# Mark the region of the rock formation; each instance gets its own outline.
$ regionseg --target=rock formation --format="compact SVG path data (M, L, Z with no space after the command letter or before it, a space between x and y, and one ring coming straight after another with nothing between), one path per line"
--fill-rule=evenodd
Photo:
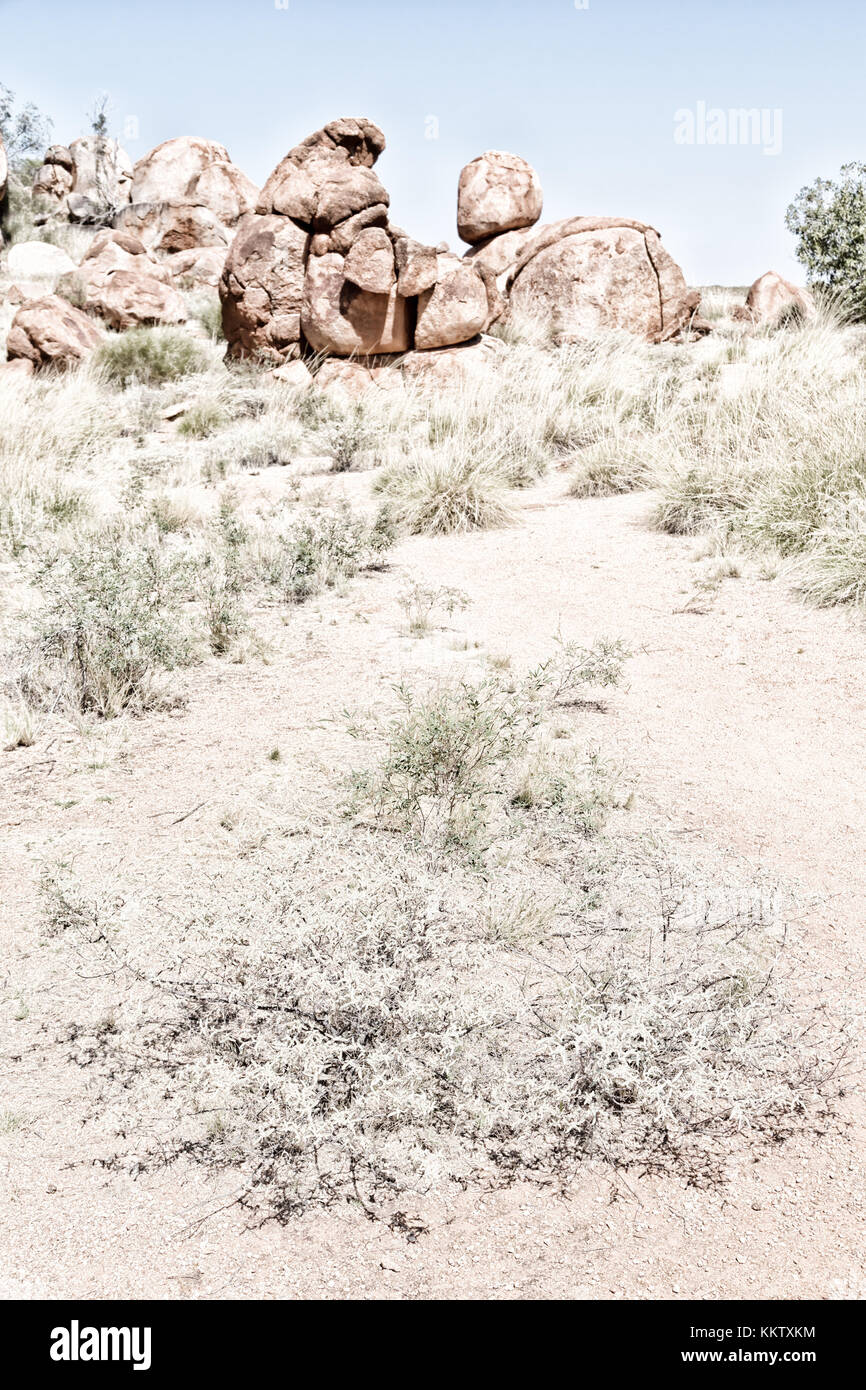
M347 118L333 121L298 144L280 162L261 190L255 212L242 219L220 282L224 329L232 357L257 356L269 361L286 361L307 349L339 357L396 355L415 347L438 347L471 339L488 326L499 306L493 278L479 268L417 242L389 222L389 195L372 168L386 144L382 131L367 119Z
M225 147L217 143L194 137L181 137L164 142L137 161L133 172L130 203L114 224L134 234L148 247L169 253L207 247L228 247L240 219L255 206L259 191L241 170L233 164Z
M48 295L40 299L24 301L14 317L6 341L7 356L10 362L20 359L29 360L35 368L53 367L65 368L83 361L102 342L102 332L89 316L56 295Z
M131 195L133 168L129 157L116 140L101 136L85 136L72 141L69 146L54 145L46 152L42 166L36 173L32 187L33 204L37 212L59 214L74 221L89 222L98 221L127 204Z
M510 309L539 315L551 324L553 340L562 344L605 330L622 329L655 342L667 341L688 326L699 306L700 292L688 289L681 270L662 246L656 230L632 219L576 217L551 224L524 245L506 280Z
M458 231L462 240L474 244L501 233L534 225L540 217L543 200L541 184L534 169L520 156L500 151L488 151L470 162L462 170L459 178L457 212Z

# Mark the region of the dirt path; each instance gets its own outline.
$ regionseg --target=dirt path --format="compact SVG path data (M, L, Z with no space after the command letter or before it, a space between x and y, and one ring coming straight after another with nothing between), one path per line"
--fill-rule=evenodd
M70 984L55 954L37 946L34 886L41 863L68 857L141 882L169 866L179 881L226 848L220 821L231 807L240 833L255 833L260 808L278 792L300 811L339 765L339 743L327 721L349 703L380 702L397 674L432 663L469 666L486 653L508 653L516 667L548 654L555 632L587 642L601 635L623 638L633 651L628 684L597 719L598 737L638 778L638 814L690 842L735 852L828 898L808 922L809 977L831 997L862 1002L866 905L866 671L863 624L845 614L810 611L773 584L750 578L726 580L705 614L679 612L695 586L694 545L646 530L647 497L567 501L559 475L521 499L522 524L509 531L404 542L388 570L303 609L275 634L270 664L213 664L189 676L189 708L181 715L117 722L84 740L76 733L3 757L2 776L4 960L2 1002L3 1113L17 1117L0 1136L0 1292L56 1296L597 1297L864 1297L863 1108L853 1103L847 1135L799 1141L757 1163L737 1162L723 1192L701 1192L656 1179L616 1188L601 1170L588 1170L568 1201L525 1186L496 1194L469 1194L434 1217L429 1234L413 1246L348 1212L245 1233L230 1212L189 1231L189 1222L230 1194L179 1170L134 1181L70 1159L100 1153L100 1135L80 1128L83 1074L63 1061L60 1046L47 1066L41 1051L75 1007L75 990L100 989L94 982ZM403 635L397 597L411 580L463 589L472 605L449 621L459 631L412 640ZM274 744L283 752L279 764L266 759Z

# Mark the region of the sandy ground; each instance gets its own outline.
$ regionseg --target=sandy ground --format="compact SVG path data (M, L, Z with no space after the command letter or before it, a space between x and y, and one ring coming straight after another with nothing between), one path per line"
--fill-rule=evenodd
M68 1062L58 1035L84 994L104 986L72 976L59 951L38 944L36 885L42 864L67 859L134 881L169 872L180 882L227 849L219 822L228 806L239 810L241 830L282 798L300 809L339 765L340 746L326 720L348 704L381 703L396 676L432 662L459 668L488 653L509 653L515 666L548 654L555 631L588 643L600 635L624 638L633 651L628 683L588 729L638 777L638 814L687 842L730 851L825 896L803 924L808 984L831 1000L863 1003L866 892L866 682L862 621L840 612L815 612L757 576L726 580L705 613L677 612L695 589L694 545L646 530L647 496L572 501L559 474L520 498L521 524L507 531L403 542L385 571L295 612L273 636L269 662L211 663L186 677L189 704L183 713L120 721L86 733L60 729L0 762L2 962L0 1148L0 1289L5 1296L91 1297L666 1298L859 1298L865 1296L863 1104L851 1098L844 1132L797 1141L756 1161L745 1151L732 1159L725 1188L706 1193L669 1179L616 1181L602 1168L589 1168L566 1199L532 1187L469 1193L429 1214L429 1233L412 1243L348 1210L247 1230L235 1210L216 1211L232 1192L183 1167L133 1180L92 1162L107 1150L98 1122L83 1126L88 1074ZM402 633L398 596L410 581L460 587L473 601L446 632L412 641ZM369 486L363 475L345 484L358 492ZM278 744L282 762L266 759Z

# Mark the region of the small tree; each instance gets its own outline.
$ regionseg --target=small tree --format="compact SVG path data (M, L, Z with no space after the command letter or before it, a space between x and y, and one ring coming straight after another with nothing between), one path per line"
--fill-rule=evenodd
M820 178L802 189L786 212L786 226L797 239L797 258L806 267L809 284L840 293L854 302L862 314L866 309L866 164L854 162L841 167L839 182Z
M15 109L15 94L0 83L0 132L6 150L10 171L25 181L35 165L41 162L41 157L50 140L52 122L40 112L34 104L30 103Z

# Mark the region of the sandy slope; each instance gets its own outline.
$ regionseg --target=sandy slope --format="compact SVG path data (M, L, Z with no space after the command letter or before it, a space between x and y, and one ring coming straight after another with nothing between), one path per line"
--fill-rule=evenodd
M588 642L600 635L622 636L634 651L627 688L615 693L607 716L586 715L586 731L638 775L638 815L693 843L731 850L828 897L806 922L806 976L831 998L862 1001L866 894L866 676L862 624L845 614L809 611L777 585L749 577L727 581L705 614L676 612L694 590L693 545L647 531L645 495L580 502L564 499L561 475L521 498L521 525L505 532L404 542L387 573L360 578L346 596L330 595L277 626L271 663L213 664L189 674L186 712L112 724L87 737L57 733L2 760L3 1109L25 1120L0 1138L0 1286L6 1295L510 1297L861 1297L865 1294L862 1106L852 1101L846 1135L800 1141L756 1163L738 1158L723 1192L699 1192L665 1179L614 1184L602 1170L589 1170L567 1201L534 1188L470 1195L432 1215L430 1232L413 1245L349 1212L245 1232L232 1211L189 1226L231 1194L182 1169L135 1181L74 1160L106 1152L99 1126L80 1127L86 1074L66 1063L54 1037L81 1001L108 986L71 977L59 954L37 945L34 886L41 862L72 857L87 873L146 883L155 872L185 880L227 849L219 818L232 806L243 833L255 831L277 798L301 811L340 762L340 740L323 719L347 705L380 702L397 672L430 663L472 666L483 653L509 652L515 666L547 654L554 631ZM459 651L452 632L413 641L401 635L397 596L410 580L461 587L473 603L450 621L471 643ZM280 764L266 760L274 743L283 750Z

